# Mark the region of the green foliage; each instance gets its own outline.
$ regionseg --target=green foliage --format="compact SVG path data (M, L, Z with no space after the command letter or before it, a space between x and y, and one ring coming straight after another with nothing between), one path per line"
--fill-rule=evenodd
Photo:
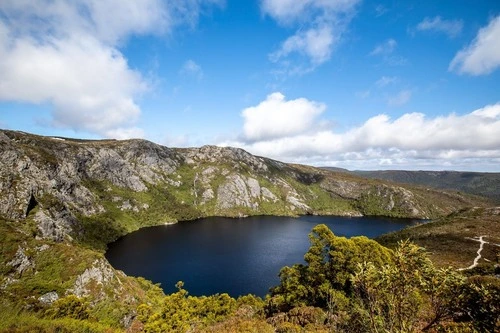
M363 215L398 217L406 217L409 215L404 208L406 199L398 192L390 193L388 188L379 185L377 186L373 186L368 190L364 191L358 199L356 205Z
M465 279L450 269L436 269L428 258L424 249L407 241L401 243L394 253L392 262L381 266L370 262L366 262L358 265L358 270L353 277L357 300L363 310L360 317L370 328L370 332L416 332L421 329L426 330L452 317L456 309L454 304L459 294L459 289Z
M38 314L32 312L20 311L13 308L0 305L0 332L13 333L72 333L117 333L122 331L114 327L97 322L93 320L85 320L75 319L68 317L52 318L42 317Z
M358 263L370 260L379 263L390 261L390 251L377 243L365 237L354 237L350 239L335 236L326 225L317 225L309 235L311 245L304 257L306 265L298 264L291 267L284 267L280 272L280 285L271 289L271 296L266 307L268 315L289 310L295 307L310 306L325 308L332 302L332 294L339 300L333 302L345 306L346 301L345 297L352 293L352 287L350 276L355 272Z
M70 295L63 298L58 299L52 304L50 308L46 310L45 315L48 317L53 319L66 317L80 320L84 320L90 317L89 303L88 302L73 295Z
M223 321L203 328L194 332L207 333L222 333L220 332L229 333L274 333L276 332L274 328L264 320L257 318L243 318L236 316Z
M462 287L457 306L460 312L462 320L471 321L474 328L481 332L496 332L500 331L500 282L498 278L478 277L470 278Z
M468 280L452 268L436 268L424 249L408 241L400 242L395 251L391 251L367 239L355 237L350 239L334 236L326 226L319 225L314 228L309 236L311 245L304 258L307 264L283 268L280 273L280 285L272 289L265 308L269 319L278 332L304 332L313 327L318 331L327 330L334 332L393 332L410 333L424 331L447 332L489 332L498 331L500 327L500 284L497 278L475 278Z
M140 315L139 319L143 321L145 332L185 332L192 328L204 327L221 321L234 312L236 308L236 300L225 294L218 294L210 296L195 297L189 296L187 291L183 287L183 283L179 281L176 285L178 291L165 297L161 306L157 311L146 305L140 305Z

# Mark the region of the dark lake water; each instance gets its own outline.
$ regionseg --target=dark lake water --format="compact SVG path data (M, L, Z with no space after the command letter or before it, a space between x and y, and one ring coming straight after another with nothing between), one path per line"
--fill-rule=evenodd
M143 277L161 285L166 293L175 291L175 283L180 280L185 281L185 287L191 295L207 295L226 292L235 297L250 293L263 296L267 293L269 288L279 283L278 273L283 266L304 262L303 257L309 246L308 234L315 225L325 223L336 235L348 237L362 235L372 238L420 222L412 220L372 217L352 218L340 217L304 216L299 218L260 216L237 219L214 217L169 225L146 228L132 233L110 244L106 256L112 265L130 275Z

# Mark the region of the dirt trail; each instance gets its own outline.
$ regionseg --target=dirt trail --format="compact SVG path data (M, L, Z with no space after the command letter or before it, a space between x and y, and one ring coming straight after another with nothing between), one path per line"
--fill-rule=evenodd
M480 246L477 252L477 256L475 258L473 262L473 264L466 268L460 268L459 271L471 269L477 266L479 261L482 258L481 253L483 249L485 243L489 243L483 240L483 238L487 236L485 235L484 235L477 238L467 238L475 241L479 241L480 242Z

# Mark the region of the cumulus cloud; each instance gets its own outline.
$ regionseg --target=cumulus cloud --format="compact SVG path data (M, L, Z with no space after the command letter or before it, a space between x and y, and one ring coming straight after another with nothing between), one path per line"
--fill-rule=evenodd
M266 156L290 162L327 165L342 165L348 167L373 168L394 165L410 166L415 165L426 166L467 165L465 161L476 161L486 165L494 160L500 161L500 119L500 102L479 109L463 115L452 114L430 118L421 113L409 113L392 120L388 115L382 114L370 118L366 122L343 133L337 133L330 129L315 128L316 119L321 112L316 111L313 116L305 116L309 125L287 132L273 133L271 127L262 125L264 135L255 134L252 141L228 141L220 144L242 147L255 154ZM254 109L259 109L274 98L277 103L284 103L280 95L270 96ZM267 124L276 123L271 117ZM243 116L247 126L247 119L244 111ZM243 128L246 135L254 132L247 133L248 128ZM248 108L249 112L253 113L253 108ZM300 119L304 116L298 116L294 119Z
M3 74L0 84L0 99L37 103L49 102L54 105L53 118L53 125L91 132L110 137L111 132L123 126L129 127L140 117L140 110L132 96L146 89L146 84L139 73L129 69L126 61L121 54L91 38L60 40L41 45L28 38L15 40L12 46L6 49L4 44L0 46L0 70Z
M267 98L256 106L247 108L243 110L242 115L244 119L244 126L243 130L245 139L251 141L255 141L277 139L284 137L298 135L306 132L311 129L317 118L327 107L323 104L312 101L302 98L287 101L284 95L278 92L276 92L267 96Z
M183 19L182 13L186 13L186 21L191 21L203 2L199 0L171 1L168 8L162 0L124 1L120 0L43 0L34 2L27 0L5 0L0 3L0 72L2 76L0 83L0 100L34 103L50 103L53 107L51 125L60 127L91 132L105 137L123 138L133 136L143 136L142 130L135 126L141 114L136 99L148 89L148 82L138 71L131 69L119 48L129 36L141 34L161 34L168 31Z
M442 19L439 15L433 18L427 17L416 26L416 31L428 31L432 32L443 33L447 35L448 37L453 38L457 36L462 32L463 26L463 20L448 20Z
M490 21L488 25L480 29L477 35L470 45L458 52L450 63L449 70L457 72L461 74L480 75L488 74L500 67L500 15Z
M261 11L276 20L280 25L300 27L295 34L287 38L278 49L270 54L270 61L286 63L291 61L299 62L292 71L299 72L306 72L315 68L330 59L334 47L340 39L353 15L355 6L360 0L338 0L334 1L314 0L297 1L293 0L261 0ZM306 66L300 63L301 58L308 60ZM299 56L299 61L295 56Z

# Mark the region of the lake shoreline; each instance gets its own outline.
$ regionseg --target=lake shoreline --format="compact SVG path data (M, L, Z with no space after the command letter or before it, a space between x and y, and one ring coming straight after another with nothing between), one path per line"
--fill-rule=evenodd
M127 275L140 276L161 284L166 293L175 291L174 284L180 280L185 281L187 290L193 295L205 295L226 292L233 296L251 293L264 296L270 287L277 284L279 270L285 266L303 262L303 256L309 245L307 234L316 224L327 224L336 235L349 237L363 235L371 238L412 225L418 224L422 220L375 217L348 217L307 215L294 217L262 215L243 218L213 217L183 221L173 224L142 228L123 237L109 245L106 257L113 267L124 271Z

